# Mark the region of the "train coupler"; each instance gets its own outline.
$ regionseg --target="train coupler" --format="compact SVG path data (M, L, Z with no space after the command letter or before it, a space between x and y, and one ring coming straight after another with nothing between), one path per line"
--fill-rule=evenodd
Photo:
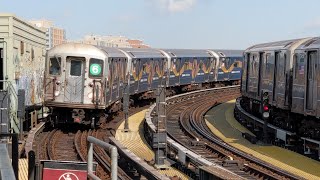
M82 121L85 117L85 111L82 109L73 109L72 114L72 118L75 124L76 123L81 123Z

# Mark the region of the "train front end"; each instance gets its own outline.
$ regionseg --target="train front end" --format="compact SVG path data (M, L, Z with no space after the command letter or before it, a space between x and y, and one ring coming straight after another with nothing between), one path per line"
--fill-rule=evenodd
M51 114L50 118L53 124L75 123L90 124L93 126L104 117L105 101L104 89L105 89L106 66L105 62L106 56L102 51L95 47L90 45L70 43L66 43L55 47L47 51L44 89L44 105L50 108Z

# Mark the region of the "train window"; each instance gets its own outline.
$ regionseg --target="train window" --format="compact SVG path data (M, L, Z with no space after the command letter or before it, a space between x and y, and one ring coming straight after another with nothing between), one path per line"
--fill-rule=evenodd
M232 61L234 65L235 68L239 67L238 66L238 60L235 58L233 58L233 61Z
M305 55L303 54L300 55L299 66L299 70L298 70L300 75L304 75L304 70L305 62L304 61Z
M266 55L265 62L264 77L269 79L270 74L269 73L270 69L269 71L270 67L270 63L269 65L270 61L270 58L271 54L269 53L267 54Z
M89 77L92 78L98 78L103 76L103 60L92 58L91 57L89 64Z
M73 76L81 76L82 68L82 62L78 60L71 60L70 71L70 75Z
M283 72L284 76L286 72L286 65L287 57L285 53L284 56L283 69L284 67Z
M300 55L299 53L299 58L297 54L294 56L295 64L295 79L298 79L300 75L302 78L304 74L304 64L305 66L304 61L305 56L302 52Z
M59 57L53 57L55 58L50 58L50 62L49 73L51 75L60 75L61 73L61 58Z
M307 72L308 76L308 79L313 79L314 73L313 75L314 71L315 63L317 60L317 51L310 51L308 54L308 74Z
M225 63L225 58L220 58L219 65L219 67L226 66ZM254 57L253 58L254 60Z
M299 65L297 56L299 55L295 54L293 58L294 64L295 62L294 75L295 79L297 79L298 73L298 69Z

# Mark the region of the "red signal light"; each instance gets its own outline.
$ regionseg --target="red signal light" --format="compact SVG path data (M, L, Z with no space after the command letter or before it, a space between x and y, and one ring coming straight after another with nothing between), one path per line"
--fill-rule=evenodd
M264 111L268 111L269 109L269 107L267 106L265 106L263 107Z

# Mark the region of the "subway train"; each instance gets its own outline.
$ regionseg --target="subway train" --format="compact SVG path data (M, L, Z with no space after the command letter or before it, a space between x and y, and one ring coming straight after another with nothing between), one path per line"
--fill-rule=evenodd
M244 109L261 118L263 110L261 107L262 97L264 92L268 92L269 104L269 117L268 122L280 128L294 133L300 137L304 137L316 140L320 140L320 68L320 58L319 54L320 46L320 37L305 38L288 40L254 45L248 48L244 52L244 58L243 71L241 83L241 90L242 96L241 105Z
M145 49L123 48L112 48L102 47L84 44L71 43L67 43L56 46L48 51L46 57L44 87L44 105L50 109L50 120L53 124L70 123L77 123L95 126L104 121L110 110L120 105L124 94L125 87L129 87L129 95L149 96L160 84L167 86L167 94L193 90L195 88L203 88L216 87L228 85L240 84L241 72L243 57L243 51L239 50L181 49Z

